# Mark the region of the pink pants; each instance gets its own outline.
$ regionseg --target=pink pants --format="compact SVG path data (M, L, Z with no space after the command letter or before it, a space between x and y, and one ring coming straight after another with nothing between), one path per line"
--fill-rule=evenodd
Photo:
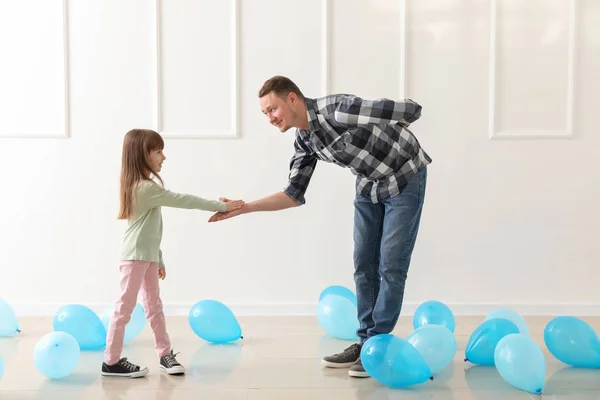
M162 303L159 293L158 263L143 261L121 261L120 268L122 276L120 284L121 294L115 305L115 309L107 331L105 358L105 362L111 366L120 360L123 346L125 328L137 303L138 294L141 288L143 299L142 304L154 335L155 348L160 358L171 353L171 346L169 337L166 331L166 326Z

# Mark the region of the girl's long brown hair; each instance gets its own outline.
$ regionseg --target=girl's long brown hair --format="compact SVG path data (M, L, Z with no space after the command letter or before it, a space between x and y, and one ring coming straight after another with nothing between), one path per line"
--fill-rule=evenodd
M123 144L121 176L120 179L120 210L118 215L118 219L129 219L133 214L133 207L135 194L134 189L139 183L145 180L152 180L151 174L156 176L163 185L162 179L157 171L153 171L150 166L148 160L151 151L164 149L164 142L161 136L155 131L144 129L131 129L125 136Z

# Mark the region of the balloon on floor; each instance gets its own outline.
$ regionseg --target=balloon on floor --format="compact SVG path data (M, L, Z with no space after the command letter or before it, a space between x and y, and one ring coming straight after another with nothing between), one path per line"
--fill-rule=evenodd
M0 299L0 337L8 337L20 332L17 318L10 304L1 298Z
M492 311L485 317L485 321L496 318L502 318L507 319L515 324L519 328L519 333L529 336L530 332L527 324L523 317L514 311L509 309L500 308Z
M495 349L494 361L496 368L503 379L516 388L536 394L541 394L545 384L546 366L544 355L540 347L527 335L520 333L514 333L505 336L499 341Z
M422 303L417 309L413 317L413 325L414 329L431 324L440 325L444 326L453 333L455 329L455 319L453 313L447 305L439 301L433 300Z
M66 332L75 338L81 350L95 350L104 348L106 345L106 330L97 314L88 307L78 304L71 304L64 306L58 310L53 319L53 329L57 332Z
M434 324L421 327L413 331L406 339L421 355L430 369L430 373L434 374L442 370L451 363L456 353L457 345L454 335L445 327L441 325L432 325Z
M519 333L519 329L513 322L503 318L496 318L485 321L476 328L470 337L465 350L465 360L474 364L485 365L494 365L494 357L495 349L499 341L506 335L514 333Z
M330 286L324 289L321 293L319 297L320 302L325 296L330 294L337 295L344 297L351 301L357 307L357 297L355 293L350 289L343 286L336 285Z
M37 370L43 375L51 379L61 379L71 374L78 364L80 355L80 348L75 338L70 334L63 332L52 332L42 337L36 344L34 350L34 364Z
M391 334L380 334L370 338L363 344L360 355L363 366L368 374L377 381L389 387L404 387L422 383L432 378L430 370L426 362L417 349L407 341Z
M190 310L188 316L189 324L195 334L205 341L213 343L226 343L235 341L242 338L242 332L237 319L231 310L224 303L214 300L203 300L196 303Z
M124 342L128 342L132 340L140 334L144 328L146 323L146 317L144 309L141 304L137 303L131 315L130 320L126 326L124 338ZM104 327L107 332L108 330L110 321L114 312L114 307L110 307L103 311L100 317Z
M357 308L355 304L345 296L334 294L327 294L319 301L317 309L317 316L320 326L330 335L336 338L344 340L354 340L358 339L357 332L359 325L357 314Z
M600 368L600 340L597 334L591 326L581 319L571 316L560 316L551 320L546 326L544 332L544 341L551 354L560 361L564 363L575 367L590 368Z

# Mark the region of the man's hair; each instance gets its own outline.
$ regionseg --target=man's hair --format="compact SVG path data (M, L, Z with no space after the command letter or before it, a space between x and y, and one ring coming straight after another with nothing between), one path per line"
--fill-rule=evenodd
M296 94L301 100L304 100L304 96L298 87L293 81L286 77L277 75L279 76L274 76L266 81L265 82L259 91L258 96L260 98L267 95L271 92L274 92L278 97L284 98L291 92Z

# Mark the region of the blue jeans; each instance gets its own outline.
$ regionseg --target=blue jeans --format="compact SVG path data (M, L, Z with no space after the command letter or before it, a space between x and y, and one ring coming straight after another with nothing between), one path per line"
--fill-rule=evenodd
M362 342L375 335L391 333L400 315L408 270L419 227L427 180L427 170L424 166L409 181L400 193L392 198L373 204L370 199L357 194L355 201L354 232L354 259L355 269L354 278L356 286L359 327L357 333Z

